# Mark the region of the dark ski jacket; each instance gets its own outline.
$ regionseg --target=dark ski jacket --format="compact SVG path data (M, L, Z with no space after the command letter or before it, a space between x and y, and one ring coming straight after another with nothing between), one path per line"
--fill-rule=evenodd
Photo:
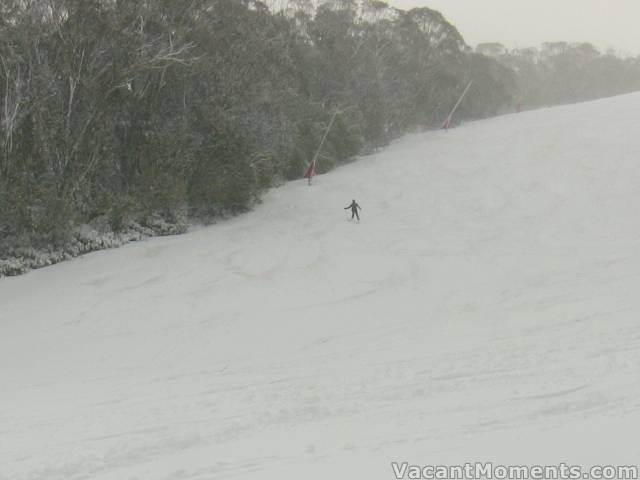
M345 210L350 209L353 211L351 212L357 213L357 212L358 209L362 210L362 209L357 203L355 200L353 200L350 205L344 208Z

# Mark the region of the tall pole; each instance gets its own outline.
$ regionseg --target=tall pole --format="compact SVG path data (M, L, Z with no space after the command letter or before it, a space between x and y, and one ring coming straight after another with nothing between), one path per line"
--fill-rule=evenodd
M309 169L307 170L308 176L308 184L311 185L312 178L315 174L317 164L317 160L322 150L324 144L326 140L331 129L338 112L339 111L335 111L332 116L318 148L311 162Z
M449 115L443 124L442 128L447 129L449 128L451 120L457 109L461 103L468 92L471 86L472 86L473 80L471 80L468 84L460 97Z

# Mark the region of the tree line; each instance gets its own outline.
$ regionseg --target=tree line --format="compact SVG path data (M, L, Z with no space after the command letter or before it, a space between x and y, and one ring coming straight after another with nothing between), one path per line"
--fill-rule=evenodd
M475 84L457 114L458 121L487 117L513 110L518 102L535 106L639 89L639 60L627 61L581 49L552 47L541 52L496 52L487 47L471 50L457 29L435 10L424 8L403 11L376 0L331 0L318 5L310 0L294 0L275 6L252 0L4 0L0 5L0 258L16 247L59 248L71 241L77 225L90 224L111 232L121 232L134 225L184 224L189 219L207 219L247 211L267 188L302 176L334 112L339 111L322 153L320 173L361 153L371 152L409 130L438 127L470 78ZM627 72L615 87L607 82L612 70Z
M612 51L602 53L590 43L546 42L540 49L534 48L508 49L499 43L484 43L476 47L477 52L495 59L515 74L518 87L517 98L524 108L535 108L560 104L591 100L640 90L640 57L621 58Z

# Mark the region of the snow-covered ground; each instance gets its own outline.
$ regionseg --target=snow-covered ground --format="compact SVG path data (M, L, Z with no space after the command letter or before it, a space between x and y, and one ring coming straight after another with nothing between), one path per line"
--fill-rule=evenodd
M450 130L408 136L383 151L319 177L311 189L302 180L271 191L253 213L182 236L156 239L94 254L19 277L0 279L0 480L43 480L394 479L391 461L422 464L491 461L502 463L633 463L640 455L640 94L507 116ZM342 209L354 198L363 206L362 224L349 223Z

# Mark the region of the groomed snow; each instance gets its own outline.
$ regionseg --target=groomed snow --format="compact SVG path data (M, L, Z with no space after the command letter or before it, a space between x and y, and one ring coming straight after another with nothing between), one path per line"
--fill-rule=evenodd
M254 212L183 236L161 238L93 254L19 277L0 279L0 480L10 480L394 479L391 461L431 464L486 460L501 463L634 463L640 458L640 198L640 94L524 113L464 125L451 131L409 135L383 151L318 177L312 189L302 180L271 191ZM343 209L354 197L363 208L361 224L349 223Z

